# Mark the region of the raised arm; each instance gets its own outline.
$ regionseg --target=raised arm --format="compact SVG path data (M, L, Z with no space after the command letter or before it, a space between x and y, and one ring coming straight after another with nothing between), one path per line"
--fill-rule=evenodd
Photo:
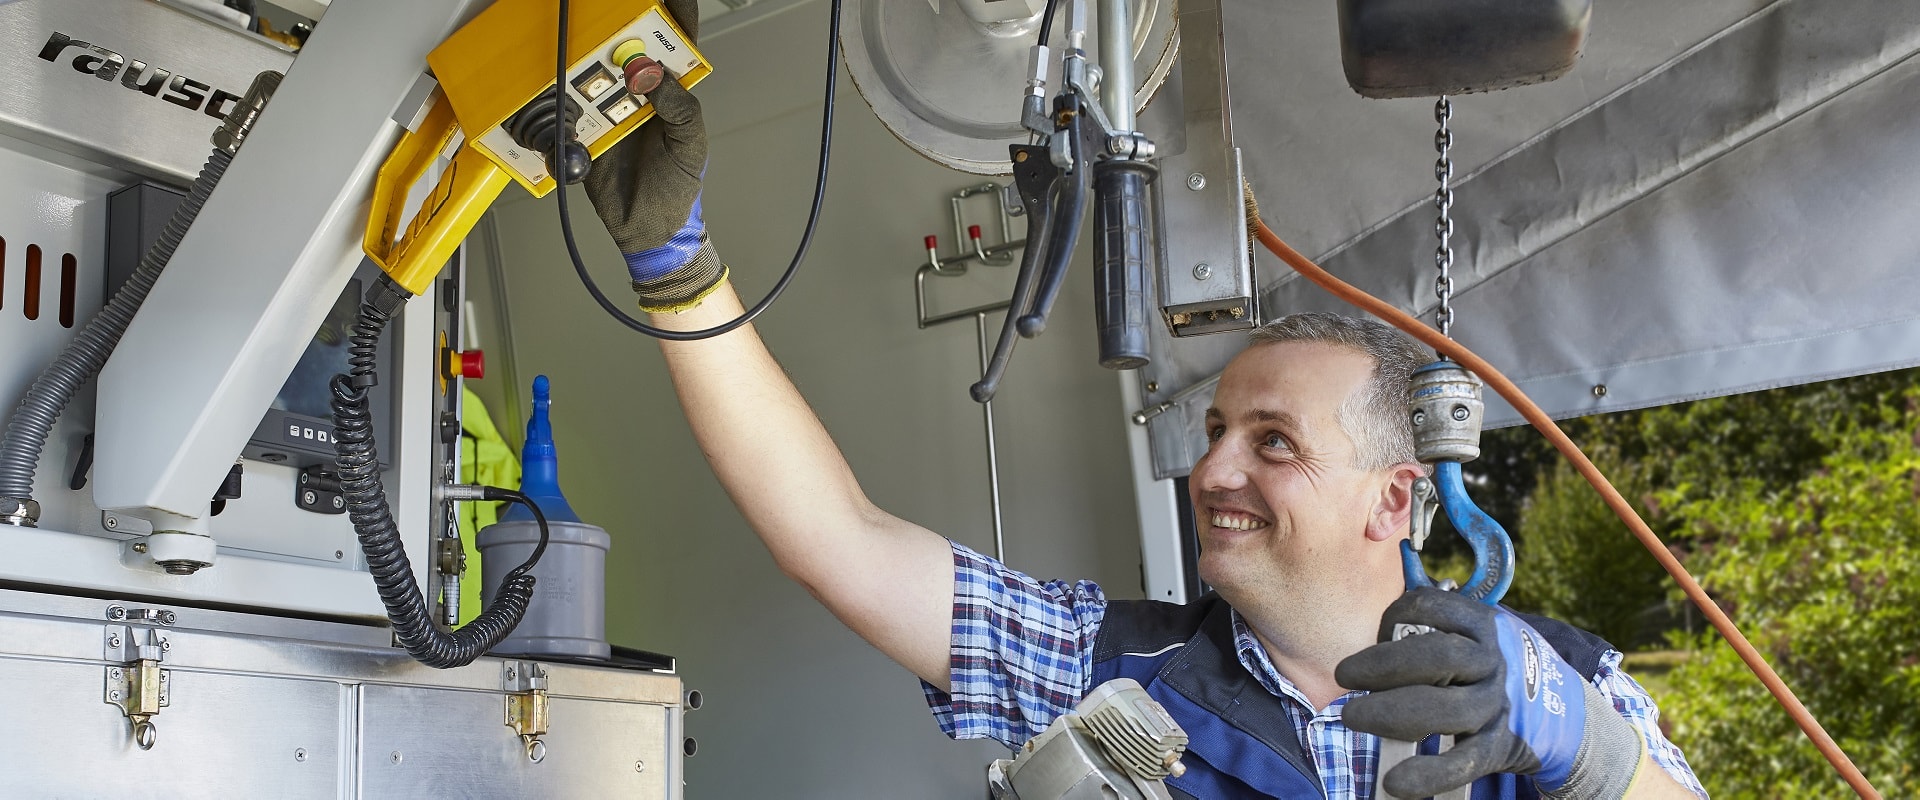
M750 325L720 337L696 342L662 344L674 382L697 440L720 481L784 572L802 584L845 624L889 656L936 687L947 688L954 574L952 551L945 539L877 509L865 496L840 452ZM710 327L740 314L740 302L725 281L726 271L707 239L699 203L709 147L699 102L653 60L640 56L622 66L629 91L648 96L656 115L594 162L585 180L585 192L625 257L641 306L659 327L686 330ZM668 9L691 39L699 38L697 0L667 0Z

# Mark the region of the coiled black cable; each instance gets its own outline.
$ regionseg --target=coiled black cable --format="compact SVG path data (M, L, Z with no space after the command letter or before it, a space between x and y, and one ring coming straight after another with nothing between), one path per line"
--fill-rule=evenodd
M505 639L522 620L532 597L535 578L531 573L550 541L548 523L537 504L520 492L484 486L485 499L514 501L528 507L538 523L541 538L527 560L505 575L491 605L467 625L449 632L435 626L414 576L381 483L368 394L375 381L376 346L382 331L405 296L382 278L361 310L350 338L348 374L334 376L331 382L336 459L343 497L376 586L398 641L413 658L430 667L449 668L467 665Z

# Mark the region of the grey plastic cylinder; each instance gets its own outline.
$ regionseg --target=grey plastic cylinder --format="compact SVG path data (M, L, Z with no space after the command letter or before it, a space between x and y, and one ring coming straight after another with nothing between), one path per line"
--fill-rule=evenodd
M567 657L608 659L611 648L605 637L605 562L612 538L604 529L583 523L551 521L548 547L532 573L536 580L533 596L524 618L511 634L489 652L500 655ZM479 531L475 544L481 555L483 602L490 607L502 577L529 557L539 538L539 526L531 520L496 523Z

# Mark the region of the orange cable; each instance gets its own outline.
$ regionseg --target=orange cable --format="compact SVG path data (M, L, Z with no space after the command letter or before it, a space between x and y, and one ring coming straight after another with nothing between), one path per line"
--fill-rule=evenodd
M1401 310L1342 281L1290 247L1255 216L1250 220L1261 243L1288 265L1330 293L1390 323L1477 374L1553 444L1593 487L1721 634L1828 761L1863 799L1881 800L1878 792L1729 618L1713 601L1612 484L1550 417L1536 406L1513 382L1476 354Z

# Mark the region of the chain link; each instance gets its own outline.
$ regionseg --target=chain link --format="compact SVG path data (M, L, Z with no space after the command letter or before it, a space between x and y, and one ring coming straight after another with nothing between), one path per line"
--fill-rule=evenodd
M1434 114L1438 126L1434 138L1434 143L1438 156L1433 170L1438 186L1433 199L1437 217L1434 230L1439 243L1434 258L1438 274L1435 283L1435 293L1439 301L1435 314L1436 327L1445 336L1449 336L1454 317L1451 302L1454 285L1451 273L1454 257L1450 241L1453 231L1453 223L1450 212L1454 201L1453 191L1450 184L1453 168L1451 153L1452 138L1449 126L1452 110L1450 99L1443 95L1436 102Z

